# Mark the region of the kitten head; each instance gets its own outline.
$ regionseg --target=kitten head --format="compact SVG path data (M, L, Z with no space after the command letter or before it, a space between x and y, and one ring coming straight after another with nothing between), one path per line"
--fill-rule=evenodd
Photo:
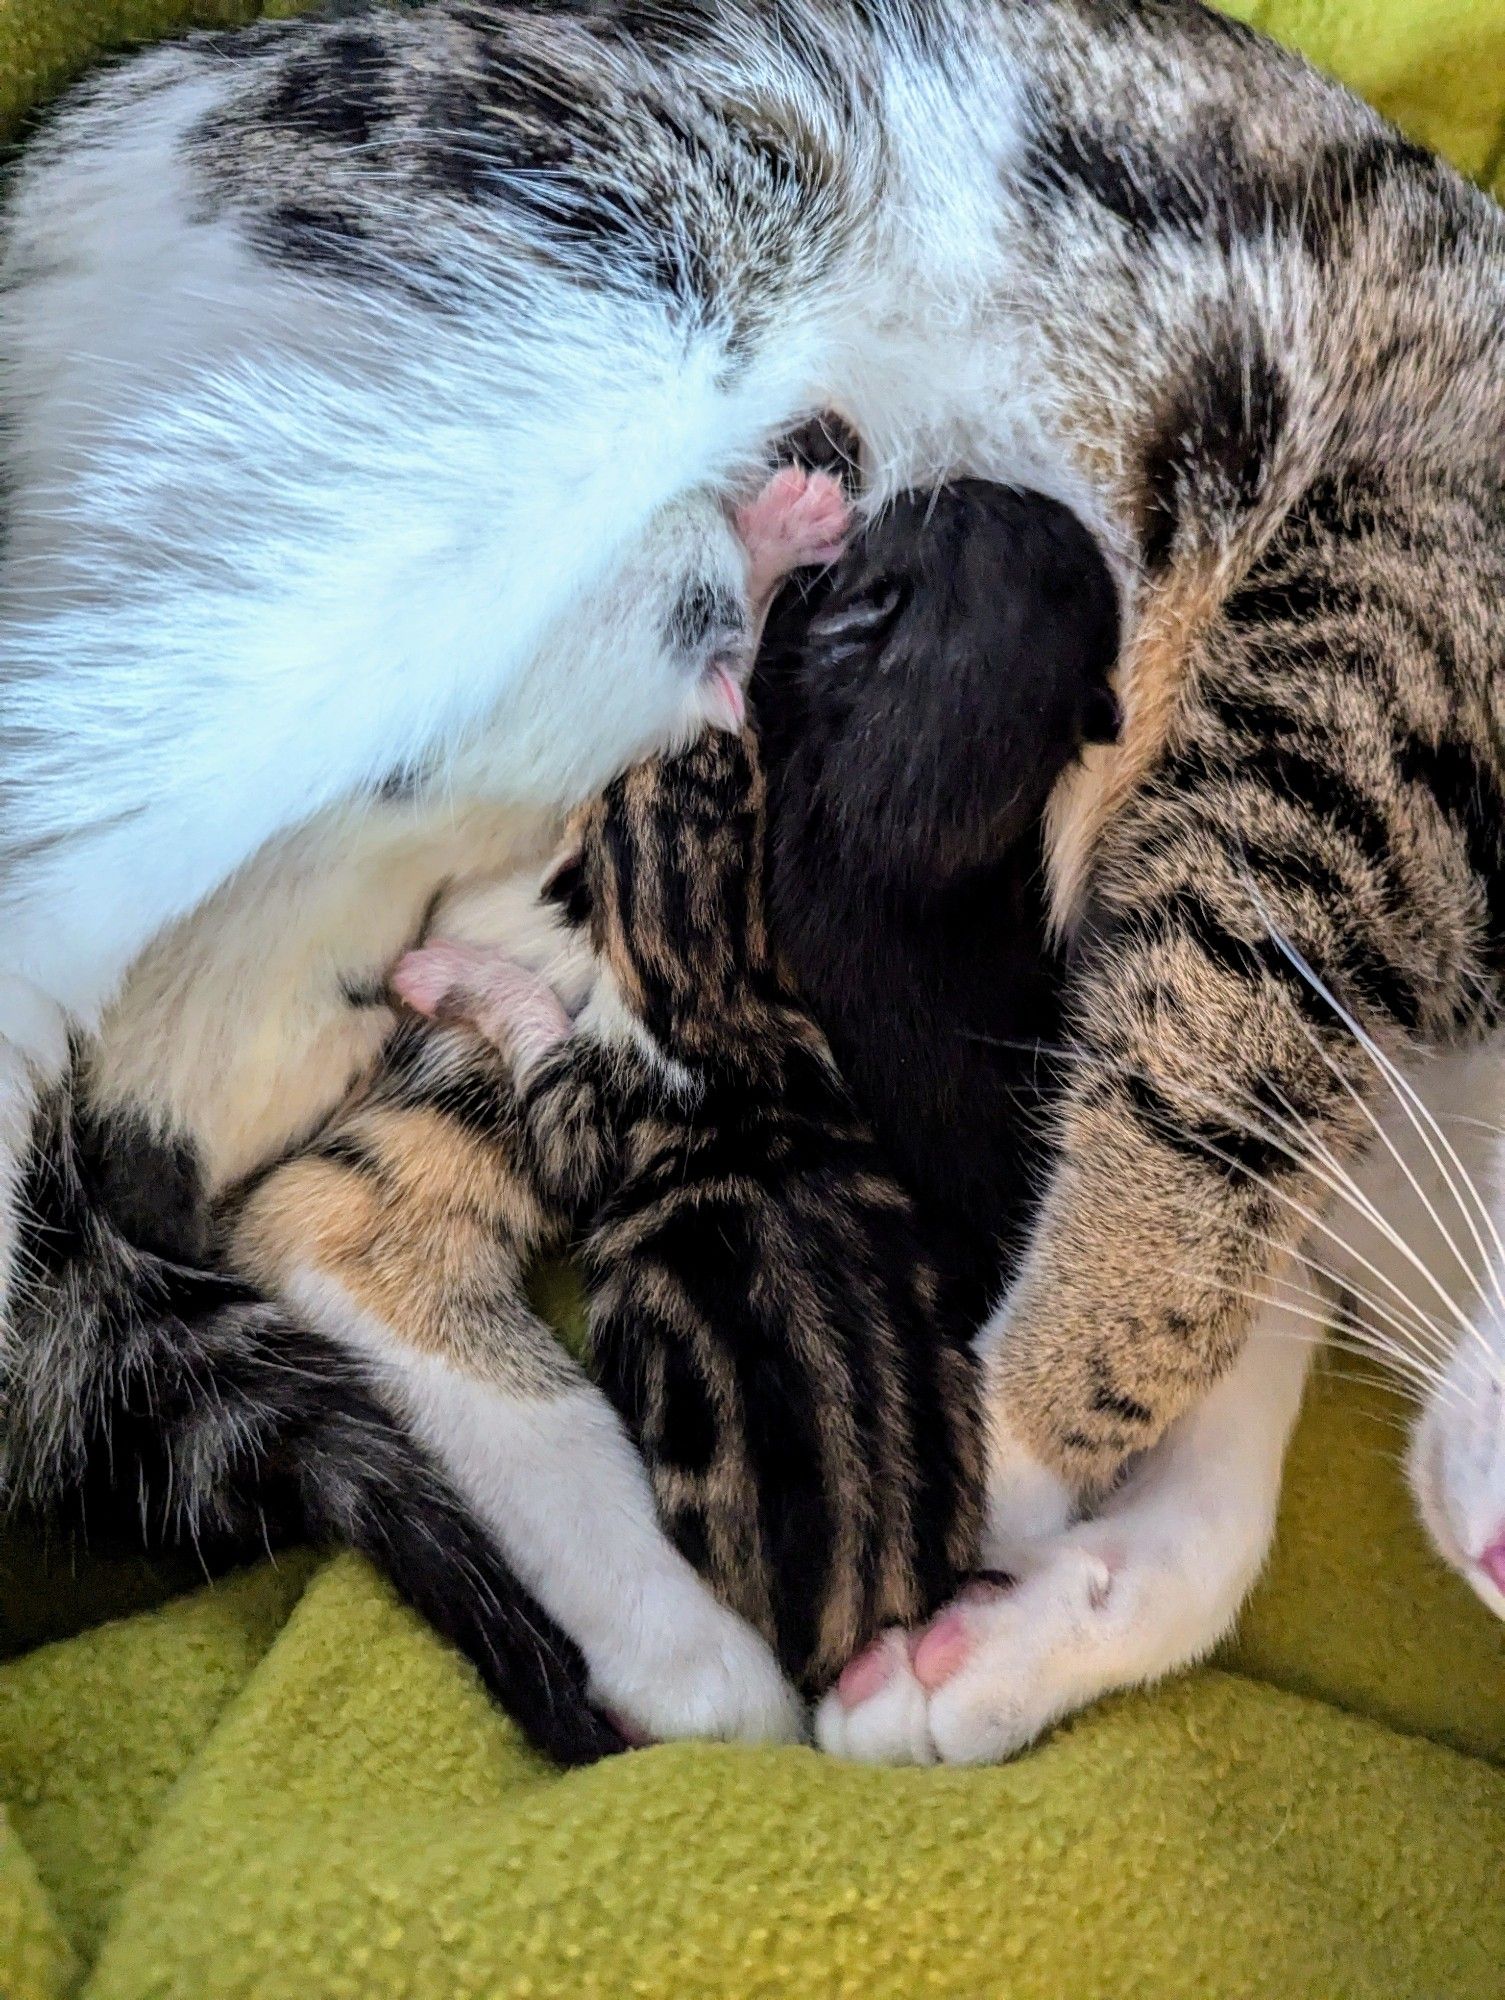
M625 1005L663 1048L702 1055L751 1031L748 1011L762 1004L771 974L762 889L764 822L763 780L752 736L706 729L688 748L635 765L571 818L565 847L546 879L541 893L573 924L587 929L594 953Z

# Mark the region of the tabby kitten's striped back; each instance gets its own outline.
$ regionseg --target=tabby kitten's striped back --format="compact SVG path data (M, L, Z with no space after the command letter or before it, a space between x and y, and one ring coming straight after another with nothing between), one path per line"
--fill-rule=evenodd
M982 1515L982 1442L973 1366L963 1328L948 1326L912 1210L838 1075L821 1032L774 968L763 912L763 783L751 737L710 732L688 751L635 767L576 820L577 847L553 875L548 893L589 936L599 967L596 989L573 1030L560 1009L553 1049L521 1054L518 1152L544 1209L584 1224L591 1346L599 1376L641 1447L670 1536L727 1602L766 1635L795 1683L818 1692L881 1627L911 1621L939 1603L975 1562ZM467 1013L504 1047L532 1033L548 994L499 954L436 944L399 968L401 989L451 1020Z

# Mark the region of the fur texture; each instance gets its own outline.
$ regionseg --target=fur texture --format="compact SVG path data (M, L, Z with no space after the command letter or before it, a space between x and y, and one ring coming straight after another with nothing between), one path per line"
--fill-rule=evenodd
M699 716L661 618L685 523L744 496L772 439L817 409L837 409L867 441L870 501L969 473L1066 501L1108 550L1125 610L1120 742L1093 751L1051 800L1047 860L1056 919L1069 944L1069 1064L1046 1187L1020 1274L989 1336L993 1506L1002 1529L1064 1552L1064 1519L1230 1381L1268 1284L1369 1134L1380 1074L1349 1022L1395 1065L1475 1038L1495 1016L1499 976L1505 222L1492 204L1296 58L1188 0L792 0L539 8L438 0L428 6L202 38L134 60L70 97L18 165L0 222L0 379L9 469L0 570L0 902L9 1202L36 1092L61 1073L68 1020L92 1031L119 992L96 1065L121 1075L135 1041L227 1049L167 1106L187 1068L137 1066L135 1108L211 1162L232 1157L237 1125L265 1158L339 1097L370 1018L338 999L400 939L378 875L330 921L326 897L392 830L419 877L471 810L518 847L548 837L542 820ZM1175 1662L1226 1615L1172 1616L1147 1555L1129 1648L1080 1654L1028 1715ZM253 880L299 976L288 984L253 956L225 1013L222 982L256 925ZM919 1703L929 1742L956 1756L1014 1739ZM179 1010L171 1034L126 969L149 946ZM312 1080L285 1095L256 1077L250 1028L268 1022L279 1073ZM1267 1440L1289 1421L1284 1390L1254 1402ZM987 1703L1019 1661L1004 1654L970 1684ZM11 1326L12 1380L45 1351ZM1300 1120L1294 1161L1265 1136L1286 1115ZM1091 1631L1092 1593L1073 1607L1063 1629Z
M631 771L574 822L572 850L550 892L588 934L599 965L598 986L573 1033L561 1009L552 1049L538 1032L539 999L507 960L440 944L403 962L398 982L442 1015L469 1014L522 1065L522 1099L491 1114L489 1139L523 1168L524 1201L479 1213L489 1236L533 1247L563 1221L583 1225L594 1365L644 1455L671 1536L730 1605L769 1638L787 1672L809 1692L824 1689L863 1643L934 1608L974 1564L981 1521L982 1459L976 1388L962 1322L949 1317L914 1214L839 1079L823 1037L774 967L763 913L764 789L752 739L720 735ZM523 1203L544 1200L545 1228Z
M1092 538L1060 503L971 480L895 499L836 567L793 583L771 613L752 688L770 794L770 919L777 948L920 1210L925 1236L963 1321L980 1325L1023 1246L1048 1151L1047 1113L1061 1028L1061 959L1048 936L1041 820L1051 790L1089 741L1111 741L1118 725L1110 678L1119 650L1115 583Z

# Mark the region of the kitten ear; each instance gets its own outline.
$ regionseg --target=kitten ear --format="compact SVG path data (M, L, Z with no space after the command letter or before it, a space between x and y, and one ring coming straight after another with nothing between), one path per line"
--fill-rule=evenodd
M909 593L906 579L881 574L855 594L833 603L819 613L810 625L810 641L825 649L867 648L878 641L897 620L906 605Z
M577 928L583 928L589 923L592 905L580 845L571 841L551 862L540 886L539 900L560 910L568 923Z

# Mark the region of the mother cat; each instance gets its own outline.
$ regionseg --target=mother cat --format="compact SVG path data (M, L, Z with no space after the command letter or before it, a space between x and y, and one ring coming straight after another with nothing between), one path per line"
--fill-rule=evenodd
M139 1430L161 1404L138 1317L110 1325L29 1317L21 1185L39 1099L56 1118L71 1029L97 1138L47 1219L77 1237L128 1137L210 1191L257 1166L333 1104L389 1024L372 992L443 879L536 853L554 811L690 720L695 702L660 622L687 507L718 505L750 481L774 437L816 409L837 408L870 444L873 497L961 470L1046 490L1074 506L1112 552L1125 600L1124 731L1053 802L1050 889L1074 943L1072 1064L1036 1240L989 1334L998 1551L1025 1579L1014 1595L951 1613L914 1653L892 1648L823 1717L824 1739L857 1755L997 1756L1073 1704L1196 1655L1224 1628L1262 1557L1303 1358L1278 1308L1254 1311L1338 1162L1365 1138L1379 1074L1304 965L1394 1053L1466 1043L1500 1007L1505 821L1505 223L1492 205L1296 59L1187 0L701 0L436 3L199 39L137 58L69 98L20 163L0 223L0 418L8 482L0 515L0 1246L12 1290L6 1479L23 1492L78 1478L117 1401ZM480 1656L504 1600L568 1679L579 1644L596 1695L653 1733L779 1734L792 1720L771 1662L666 1552L621 1441L573 1390L524 1422L413 1366L389 1374L237 1301L241 1338L176 1368L181 1421L142 1510L215 1509L263 1435L296 1464L296 1505L373 1552ZM1460 1567L1492 1561L1498 1524L1451 1519L1444 1449L1433 1514ZM578 1571L552 1598L529 1548L569 1527ZM1098 1523L1065 1522L1174 1425ZM569 1638L490 1559L483 1521ZM205 1300L168 1291L161 1312L190 1337ZM157 1215L136 1221L178 1255L184 1235ZM403 1450L400 1407L432 1455Z

